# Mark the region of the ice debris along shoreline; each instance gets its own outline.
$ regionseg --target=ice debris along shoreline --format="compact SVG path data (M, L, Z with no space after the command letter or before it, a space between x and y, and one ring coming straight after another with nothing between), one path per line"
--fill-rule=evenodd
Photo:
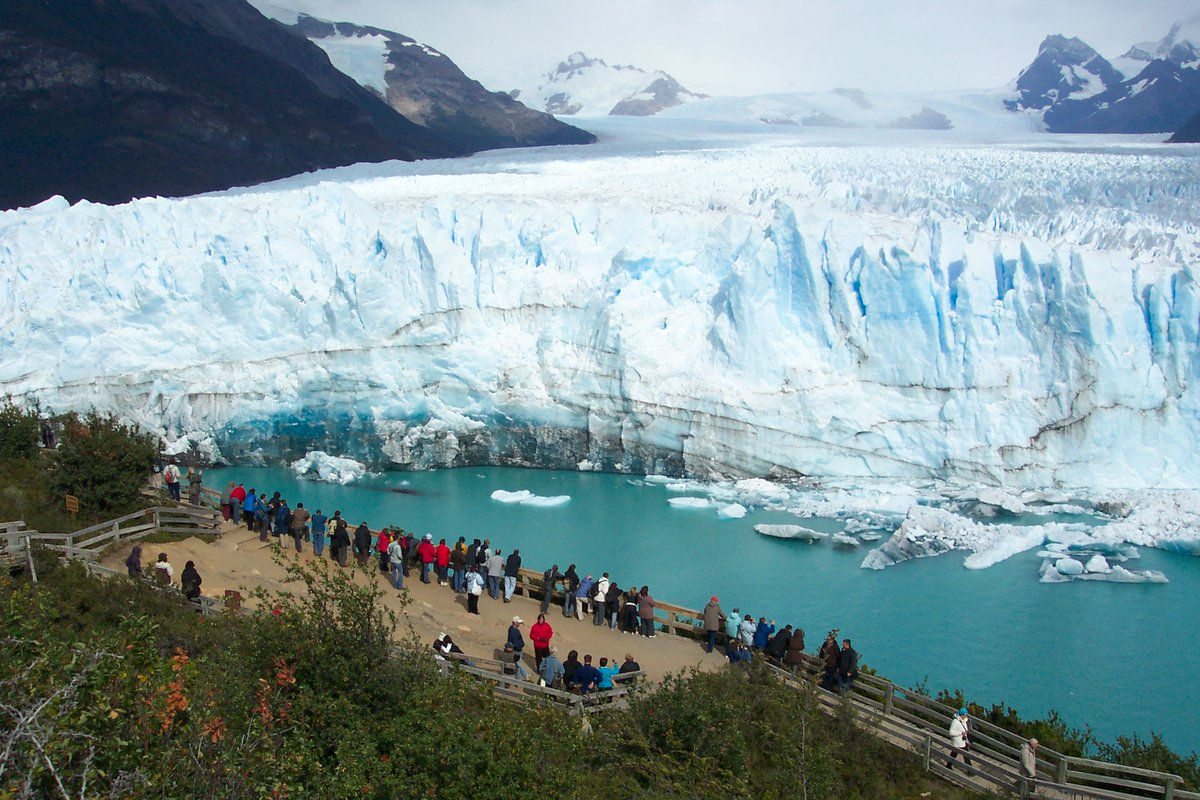
M567 504L572 498L568 495L546 496L538 495L528 490L509 491L505 490L494 490L490 496L492 500L506 504L515 504L543 508L557 507Z
M317 480L345 485L361 479L368 474L367 466L353 459L331 455L323 451L310 451L304 457L291 462L290 467L299 477L313 478Z
M824 482L779 483L761 479L709 482L649 475L632 483L660 487L671 495L689 492L688 496L666 498L670 507L727 515L726 509L737 507L740 517L758 511L785 512L803 519L841 520L845 528L840 532L822 532L801 524L756 523L752 528L761 535L807 543L826 541L846 549L884 540L865 555L861 567L880 570L907 560L962 551L966 569L985 569L1023 552L1037 549L1046 562L1038 573L1044 583L1077 580L1125 582L1167 582L1162 572L1129 570L1120 563L1137 557L1137 545L1200 556L1200 491L1105 491L1093 497L1079 497L1055 490L1030 490L1014 493L998 487L968 487L931 482L905 486L894 481L844 483ZM1038 523L1038 517L1067 518Z

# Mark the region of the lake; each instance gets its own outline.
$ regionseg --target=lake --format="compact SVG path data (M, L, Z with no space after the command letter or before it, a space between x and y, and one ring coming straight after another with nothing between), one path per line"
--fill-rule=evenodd
M286 468L233 468L206 470L205 485L220 489L231 478L329 513L339 508L353 525L365 519L373 528L390 524L437 538L488 538L506 552L519 547L525 567L537 570L576 562L580 574L608 572L621 587L645 584L660 599L699 610L714 593L727 613L735 609L803 627L810 652L831 628L852 639L864 662L900 684L964 690L972 701L985 705L1003 701L1025 716L1041 716L1054 708L1073 726L1090 725L1102 739L1158 731L1172 748L1183 753L1200 749L1200 720L1192 713L1193 678L1200 670L1193 628L1200 608L1200 558L1144 548L1136 568L1163 570L1170 584L1038 583L1039 560L1031 550L983 570L965 570L960 553L912 561L881 571L860 569L866 546L856 551L763 536L752 530L757 523L797 523L821 530L841 531L840 520L798 519L791 514L753 509L742 519L720 519L713 509L673 509L667 500L680 494L623 475L506 468L469 468L370 476L346 486L300 478ZM541 496L570 496L569 503L540 507L492 500L495 490L527 490ZM1151 675L1145 660L1155 664L1153 685L1140 684Z

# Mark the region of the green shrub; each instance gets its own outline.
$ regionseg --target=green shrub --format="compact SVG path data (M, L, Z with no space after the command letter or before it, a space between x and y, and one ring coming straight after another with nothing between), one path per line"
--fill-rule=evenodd
M81 508L111 516L139 508L140 494L151 473L156 452L153 438L131 426L125 425L111 415L101 415L92 411L82 416L72 412L61 419L63 430L52 473L52 483L56 492L73 495L79 498Z
M6 398L0 408L0 459L32 459L37 457L39 449L38 445L40 433L39 416L37 409L26 409L15 406L10 398Z

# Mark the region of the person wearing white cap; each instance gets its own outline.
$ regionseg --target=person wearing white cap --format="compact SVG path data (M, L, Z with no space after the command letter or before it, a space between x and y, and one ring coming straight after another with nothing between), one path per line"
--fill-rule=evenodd
M951 748L950 756L946 763L947 769L953 769L953 762L961 754L964 764L970 768L972 764L968 751L970 734L967 708L961 708L956 716L951 720L948 731L950 740Z
M506 644L506 649L510 648L513 654L514 662L518 667L518 673L522 671L521 663L525 642L520 627L523 623L523 619L519 616L514 616L508 632L508 636Z
M1031 738L1020 748L1020 770L1022 779L1021 784L1023 791L1021 795L1022 799L1033 797L1036 789L1037 768L1036 753L1039 743L1036 738Z

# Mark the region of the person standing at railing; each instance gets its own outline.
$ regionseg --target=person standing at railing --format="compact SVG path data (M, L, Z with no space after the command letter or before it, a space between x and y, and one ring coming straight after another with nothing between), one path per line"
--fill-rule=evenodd
M247 497L247 493L243 483L238 483L230 493L231 503L231 519L234 525L239 524L243 505Z
M347 522L341 515L338 509L331 520L334 530L331 540L331 555L341 567L346 567L348 560L348 552L351 541Z
M751 614L746 614L739 627L739 638L743 646L748 649L751 647L754 641L754 636L757 629L757 624L755 623Z
M443 537L435 549L435 568L438 580L440 586L446 586L449 582L448 572L451 555L451 549L446 545L446 541Z
M703 610L704 627L706 638L706 652L711 653L715 646L717 633L721 630L726 621L726 616L719 604L717 596L713 596Z
M803 654L805 645L803 629L797 627L790 636L785 658L785 662L793 674L796 675L803 664Z
M838 688L843 694L851 690L853 682L858 677L858 653L852 648L850 639L843 639L842 648L838 655Z
M488 557L486 563L486 567L487 587L489 595L492 599L496 599L500 597L501 586L504 570L504 561L500 548L495 548Z
M427 584L431 583L430 576L436 556L436 549L432 542L432 538L431 534L425 534L416 549L421 571L421 582Z
M381 529L376 542L376 548L378 555L380 572L386 575L390 574L390 557L391 533L386 526Z
M610 629L616 629L618 617L622 603L622 591L614 580L608 588L606 595L607 598L605 611Z
M514 549L506 561L504 571L504 603L510 602L515 591L517 579L519 575L522 561L518 549Z
M259 495L256 502L254 518L259 534L259 540L262 542L267 542L269 534L269 521L271 518L270 507L264 495Z
M595 583L591 573L586 573L584 579L580 581L579 585L575 593L575 615L577 619L582 620L584 615L588 613L588 605L591 594L591 590Z
M220 508L224 521L229 522L232 518L232 512L231 507L233 502L232 493L236 485L234 481L229 481L226 489L221 497Z
M764 615L760 617L755 629L752 640L752 648L756 651L764 651L776 629L773 619L769 622Z
M322 557L326 542L326 524L328 519L319 507L311 516L313 553L318 558Z
M553 564L550 568L543 572L542 579L542 597L540 605L540 613L545 614L551 603L555 584L564 577L559 573L557 564Z
M565 617L574 616L576 596L580 582L576 571L575 564L570 564L562 579L564 594L563 614Z
M292 514L290 525L291 534L293 538L296 551L299 554L302 550L302 544L304 540L308 538L308 527L309 513L304 507L304 503L297 503L296 509Z
M837 628L828 633L826 639L818 651L818 657L822 660L823 670L822 687L829 691L834 691L838 686L838 667L840 655L836 639Z
M608 573L605 571L595 585L595 590L593 594L593 625L600 626L604 624L606 613L607 593L611 584Z
M200 505L202 490L202 470L197 469L195 470L189 467L187 472L189 499L189 503L196 506Z
M370 559L370 552L372 541L372 534L365 520L364 519L356 529L354 536L355 553L358 565L364 568L368 566Z
M961 708L956 716L952 718L948 728L951 750L945 765L948 770L953 770L953 763L961 754L964 764L968 767L972 766L971 758L968 753L970 737L970 732L968 712L966 708Z
M403 555L402 546L398 535L389 542L389 549L388 554L392 585L398 591L403 590Z
M638 603L639 597L638 590L632 586L625 593L625 600L623 610L623 615L624 631L631 634L637 634L640 629L640 621L638 613L639 608Z
M451 552L450 563L452 574L451 583L454 593L462 593L465 589L465 581L467 557L467 546L465 542L465 537L460 537Z
M725 631L728 639L732 640L739 637L741 623L743 618L738 607L734 607L730 616L726 619L725 626Z
M255 514L258 502L258 497L256 491L252 488L247 495L241 504L242 514L242 519L250 532L255 532Z
M637 605L638 613L641 623L641 635L647 638L655 638L654 608L656 604L648 590L648 586L643 585L638 595Z
M792 625L786 625L783 629L777 632L766 644L763 649L764 653L768 656L781 662L784 660L788 644L789 644L792 632Z
M1026 800L1035 796L1037 773L1037 767L1036 754L1039 742L1036 738L1032 738L1023 744L1020 750L1020 771L1023 791L1021 795L1022 800Z

